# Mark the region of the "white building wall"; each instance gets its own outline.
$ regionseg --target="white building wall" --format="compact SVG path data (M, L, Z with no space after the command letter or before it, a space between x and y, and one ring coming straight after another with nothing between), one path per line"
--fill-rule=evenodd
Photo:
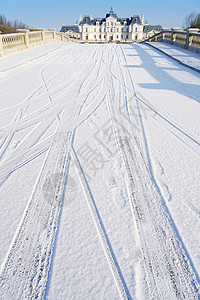
M142 40L143 38L143 26L145 25L139 24L132 24L128 26L125 21L124 24L122 24L112 17L108 17L105 22L101 25L97 22L97 24L95 25L89 25L87 24L79 25L79 29L81 34L81 38L82 40L95 41L107 41L111 40L115 41L120 40L118 41L131 40L133 41L138 40Z

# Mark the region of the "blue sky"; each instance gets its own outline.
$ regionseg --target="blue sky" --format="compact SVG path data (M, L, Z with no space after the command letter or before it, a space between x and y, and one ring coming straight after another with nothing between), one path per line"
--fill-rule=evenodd
M7 1L3 0L0 0L0 14L4 14L9 20L17 19L25 23L34 28L55 28L59 31L62 24L71 25L75 23L78 19L80 14L85 15L91 15L94 17L104 17L107 12L109 11L111 6L112 6L115 13L120 17L129 17L133 14L140 15L144 12L144 20L148 19L149 24L160 24L164 27L182 26L184 20L186 15L193 11L200 13L200 0L192 0L188 1L180 0L164 0L157 1L153 0L149 1L145 0L135 1L126 0L122 1L108 1L100 0L102 1L83 0L85 1L77 0L73 1L61 0L16 0L18 1L12 0Z

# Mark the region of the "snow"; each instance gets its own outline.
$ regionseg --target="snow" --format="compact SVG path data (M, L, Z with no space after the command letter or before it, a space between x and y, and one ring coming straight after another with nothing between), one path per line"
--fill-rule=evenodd
M192 52L192 51L181 48L178 47L170 44L157 42L150 42L152 43L147 43L147 44L152 46L166 54L170 56L181 63L190 67L196 69L200 71L200 54L198 53Z
M101 45L53 43L11 55L0 59L0 200L1 204L0 219L0 299L149 299L198 299L200 295L200 252L200 238L198 234L200 230L199 179L200 171L200 124L199 120L200 106L200 74L181 64L147 44ZM196 68L200 65L199 55L167 44L151 43L156 47Z

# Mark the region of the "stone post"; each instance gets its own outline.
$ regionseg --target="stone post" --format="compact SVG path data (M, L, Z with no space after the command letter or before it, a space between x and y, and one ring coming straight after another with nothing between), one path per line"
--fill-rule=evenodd
M171 39L171 43L172 45L175 40L176 42L176 32L174 31L179 31L183 29L179 27L173 27L172 29L171 27L172 33Z
M186 30L187 34L186 42L185 49L189 49L188 48L190 44L190 33L188 28L187 31Z
M0 30L0 55L1 57L4 52L3 47L2 37L1 33L2 33Z
M27 29L17 29L17 32L22 33L24 33L24 39L25 45L28 49L29 47L29 32L31 32Z
M28 49L29 47L29 33L30 31L29 30L25 30L25 44Z
M60 33L61 35L61 40L63 43L64 39L64 33Z
M38 28L34 30L37 31L41 31L41 39L44 44L45 42L45 29L43 28Z
M52 28L48 29L48 30L53 32L53 39L57 38L56 37L56 29Z
M40 30L42 31L42 40L44 44L45 42L45 29Z
M165 39L165 32L171 30L168 28L162 28L162 32L161 37L163 42Z
M187 30L187 36L185 48L188 49L188 47L192 45L192 41L193 37L192 33L198 33L200 31L199 28L190 28L188 29Z

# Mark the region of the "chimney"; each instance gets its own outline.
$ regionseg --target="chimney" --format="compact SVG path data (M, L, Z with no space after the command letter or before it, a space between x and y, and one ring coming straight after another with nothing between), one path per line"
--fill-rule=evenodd
M80 13L79 19L79 23L80 23L82 19L82 15Z
M90 15L90 19L92 22L92 15Z
M142 21L141 19L143 25L144 23L144 14L142 14Z

